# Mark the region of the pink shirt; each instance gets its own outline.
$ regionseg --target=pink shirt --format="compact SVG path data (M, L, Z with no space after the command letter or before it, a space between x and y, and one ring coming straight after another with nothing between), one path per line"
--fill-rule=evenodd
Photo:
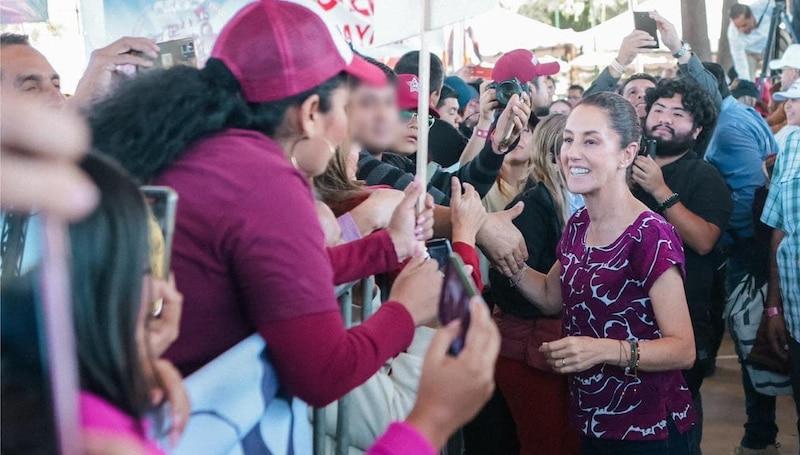
M426 455L435 455L437 451L417 430L407 423L396 422L392 424L367 452L367 455L398 455L403 454Z
M166 453L153 442L146 437L146 433L148 425L144 422L140 423L101 398L88 392L81 391L80 398L81 427L86 437L98 436L123 440L139 445L146 455L166 455Z

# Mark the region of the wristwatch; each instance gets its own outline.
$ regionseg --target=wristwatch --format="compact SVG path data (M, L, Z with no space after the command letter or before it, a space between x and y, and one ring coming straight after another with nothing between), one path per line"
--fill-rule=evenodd
M688 52L692 51L692 47L690 43L686 42L682 42L682 45L680 49L674 54L673 55L674 58L678 59L682 57Z

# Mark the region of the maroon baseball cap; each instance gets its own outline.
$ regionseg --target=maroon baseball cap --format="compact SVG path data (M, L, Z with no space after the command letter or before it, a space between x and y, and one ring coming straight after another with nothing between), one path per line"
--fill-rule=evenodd
M324 13L316 4L299 0L260 0L243 7L223 29L216 41L211 57L221 60L239 81L244 98L249 102L260 103L285 99L312 89L344 71L370 85L380 85L386 82L385 74L380 69L354 54L339 31L334 26L323 19Z
M495 64L493 71L493 79L496 81L503 81L515 78L522 82L529 82L539 76L547 76L555 74L560 71L560 66L558 62L541 63L532 51L524 49L517 49L504 54Z
M412 74L398 74L396 86L397 100L398 107L402 110L416 111L418 108L418 104L420 89L420 84L417 76ZM429 113L436 118L440 117L439 113L433 106L429 106Z

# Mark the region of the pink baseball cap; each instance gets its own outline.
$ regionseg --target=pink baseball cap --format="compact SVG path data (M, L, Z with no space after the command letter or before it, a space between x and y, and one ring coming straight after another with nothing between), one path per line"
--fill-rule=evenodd
M539 76L547 76L555 74L560 71L560 66L558 62L541 63L532 51L525 49L517 49L504 54L495 64L492 76L495 81L503 81L515 78L522 82L529 82Z
M420 84L417 76L412 74L398 74L396 86L397 100L398 107L402 110L416 111L418 108L418 104L420 89ZM439 113L433 106L429 106L429 113L436 118L440 117Z
M216 41L211 57L221 60L238 80L244 97L248 102L259 103L281 100L311 90L341 72L345 72L370 85L381 85L386 83L385 73L354 53L334 25L323 20L324 14L318 5L300 0L260 0L243 7L223 29Z

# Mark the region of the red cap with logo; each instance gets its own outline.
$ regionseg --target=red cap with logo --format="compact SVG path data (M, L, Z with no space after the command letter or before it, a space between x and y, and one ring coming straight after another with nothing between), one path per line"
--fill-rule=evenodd
M416 111L418 107L420 84L417 76L412 74L398 74L396 88L398 107L402 110ZM429 113L436 118L439 118L439 113L433 106L429 106Z
M529 82L539 76L546 76L557 74L560 70L560 66L558 62L541 63L532 51L525 49L517 49L503 55L495 64L493 71L493 79L496 81L503 81L515 78L521 82Z
M249 102L260 103L281 100L312 89L344 71L370 85L383 85L386 81L385 74L378 68L353 53L341 34L333 25L322 19L324 14L317 4L299 0L260 0L246 6L237 13L223 29L216 41L211 57L221 60L239 81L244 98Z

